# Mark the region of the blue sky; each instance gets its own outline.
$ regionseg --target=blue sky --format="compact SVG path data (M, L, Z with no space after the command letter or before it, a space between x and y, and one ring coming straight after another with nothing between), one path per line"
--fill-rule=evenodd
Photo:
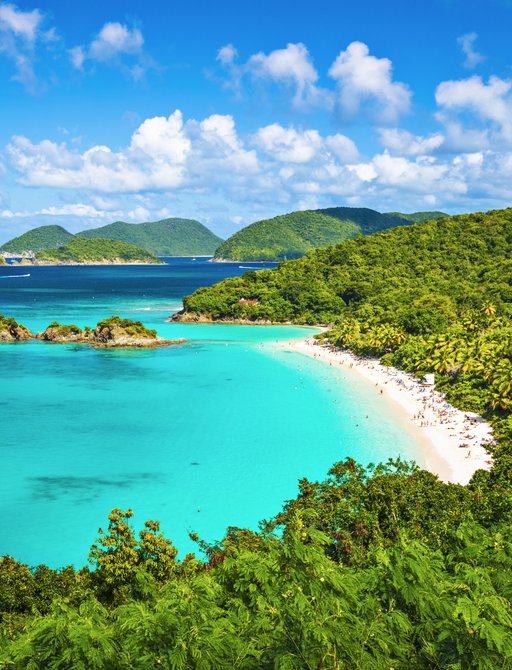
M189 3L163 2L31 1L11 3L0 2L0 242L39 224L56 223L74 231L122 219L133 222L178 216L200 219L223 237L255 220L296 209L340 205L373 207L381 211L439 209L452 213L509 206L512 180L512 51L509 46L512 21L512 0L351 1L195 2Z

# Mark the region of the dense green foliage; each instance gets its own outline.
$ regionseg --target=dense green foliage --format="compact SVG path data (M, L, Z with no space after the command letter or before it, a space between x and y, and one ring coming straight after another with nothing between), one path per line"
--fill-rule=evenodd
M300 211L253 223L234 234L219 247L215 253L215 258L239 261L279 261L301 257L310 249L329 246L355 237L359 234L367 235L393 227L407 225L414 222L446 216L439 212L419 212L409 215L394 213L383 214L368 208L334 207L325 209Z
M512 668L512 545L508 531L512 517L512 494L492 481L478 481L470 488L440 483L435 476L398 462L365 470L350 460L334 465L326 482L301 481L299 495L257 533L231 527L221 544L205 545L206 563L190 555L179 563L174 546L161 534L158 522L148 521L137 537L129 524L133 511L114 510L88 556L92 569L54 571L42 566L32 570L6 556L0 562L0 661L5 669L102 670L188 669L307 670L421 670L491 670ZM499 497L499 510L492 511Z
M142 322L128 319L124 319L118 316L112 316L99 322L98 323L94 331L99 336L106 334L112 334L118 331L123 331L128 337L154 339L157 337L157 332L153 329L149 329L142 324Z
M30 339L32 335L26 326L19 323L12 317L6 317L0 313L0 341L15 340L23 340Z
M359 229L353 222L340 220L315 211L300 211L257 222L250 225L234 234L219 247L215 253L215 258L239 261L260 261L264 260L277 261L303 256L309 249L331 245L358 235Z
M242 319L287 322L332 324L336 327L327 337L333 344L349 348L362 355L385 356L385 362L416 373L437 372L450 397L465 408L480 411L501 407L503 411L512 408L512 328L509 321L512 311L512 209L481 214L462 215L394 229L329 248L310 252L302 259L282 263L276 270L248 272L241 277L226 280L212 287L199 290L183 300L187 314L198 313L213 319ZM239 299L253 299L257 303L241 303Z
M113 240L92 238L88 239L74 238L64 246L54 249L50 249L36 254L36 260L43 263L47 261L52 262L92 263L113 262L134 262L161 263L158 258L144 249L127 243Z
M425 221L438 219L447 217L447 214L439 211L422 211L420 212L407 213L393 212L385 213L385 216L394 217L399 217L411 222L415 223L419 223Z
M140 670L150 668L222 670L497 670L512 670L512 416L512 326L512 209L431 221L352 240L281 264L277 270L252 272L199 291L185 299L186 310L216 318L242 318L332 324L332 330L321 336L333 343L419 373L435 371L438 385L460 406L486 411L501 441L494 448L494 466L490 472L478 471L467 487L439 482L436 476L399 460L364 469L350 459L334 465L324 482L299 481L299 493L275 518L261 523L259 532L231 527L222 541L211 546L197 539L206 560L189 555L178 562L175 547L160 532L158 522L148 521L137 537L129 525L132 511L113 510L89 556L91 569L54 571L42 566L31 570L8 557L0 561L0 661L7 670ZM240 298L257 299L257 303L239 303Z
M195 220L176 218L171 218L164 220L139 224L131 224L119 221L102 227L80 232L77 236L87 238L101 238L121 241L141 247L158 256L212 255L222 240L202 224Z
M0 247L0 251L21 254L28 251L37 252L61 246L70 241L74 236L59 225L48 225L35 228L7 242Z

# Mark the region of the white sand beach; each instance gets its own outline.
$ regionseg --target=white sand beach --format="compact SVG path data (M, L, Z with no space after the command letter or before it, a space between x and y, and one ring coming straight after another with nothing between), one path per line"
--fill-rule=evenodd
M283 345L288 349L310 356L332 366L337 366L363 377L374 386L376 392L407 420L420 446L421 452L416 459L419 465L438 475L445 482L467 484L476 470L481 469L489 470L492 466L492 457L484 446L493 440L491 426L476 414L460 411L448 404L442 393L424 384L412 375L380 364L376 359L360 358L346 351L332 349L322 345L312 338L304 340L294 340Z

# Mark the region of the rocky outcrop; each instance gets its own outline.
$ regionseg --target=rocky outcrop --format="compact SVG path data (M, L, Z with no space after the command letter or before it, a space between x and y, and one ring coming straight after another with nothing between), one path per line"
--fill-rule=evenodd
M13 318L7 318L0 314L0 342L8 342L25 341L33 339L34 335L26 327L19 323Z
M156 331L147 328L139 321L134 321L114 316L98 323L94 330L87 327L82 330L74 324L64 325L54 322L42 332L36 335L37 339L53 343L81 343L103 348L154 348L184 343L186 339L170 340L159 337Z

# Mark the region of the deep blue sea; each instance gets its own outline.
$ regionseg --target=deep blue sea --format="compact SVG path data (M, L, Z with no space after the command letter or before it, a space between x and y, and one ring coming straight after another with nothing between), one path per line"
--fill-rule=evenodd
M238 264L213 264L203 258L173 258L162 266L0 267L0 312L17 319L35 332L54 321L94 326L98 320L114 314L140 320L166 338L187 338L186 345L145 351L92 349L84 345L55 345L36 342L0 345L0 551L34 566L42 562L54 567L85 564L89 548L113 507L133 508L136 528L147 519L157 519L183 555L197 548L187 535L193 530L206 540L221 539L228 524L257 529L258 521L278 513L284 501L296 495L299 478L322 479L333 463L350 455L365 464L400 455L413 459L416 447L411 436L369 384L318 361L286 350L282 343L316 331L309 328L172 324L165 320L181 307L181 298L195 289L246 271Z

